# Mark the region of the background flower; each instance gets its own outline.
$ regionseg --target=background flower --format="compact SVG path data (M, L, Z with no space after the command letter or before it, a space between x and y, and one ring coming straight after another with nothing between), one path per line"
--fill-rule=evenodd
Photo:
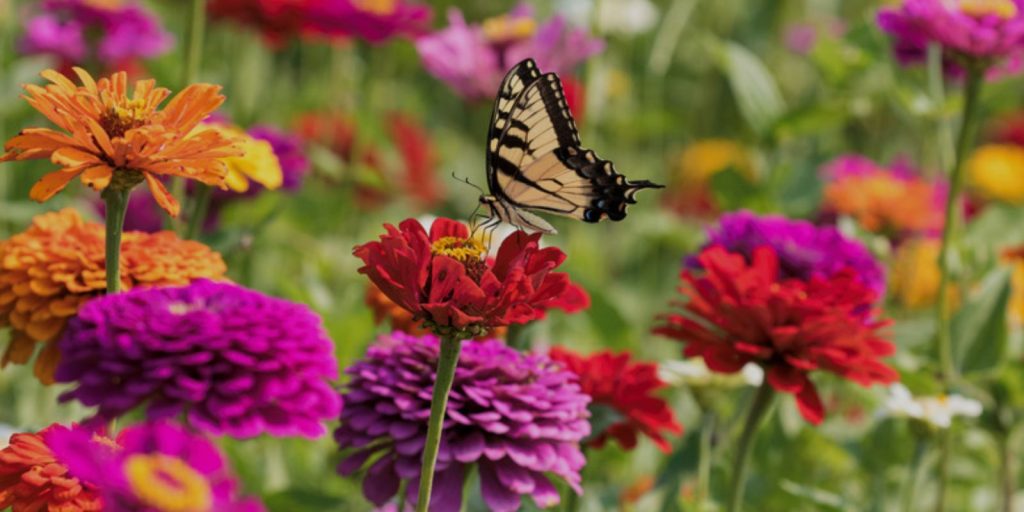
M213 443L199 435L171 423L145 423L127 427L118 437L116 443L96 438L83 429L56 428L46 433L45 439L55 455L73 474L95 486L103 498L103 510L109 512L133 512L141 510L203 510L231 512L258 512L265 509L258 502L238 497L238 487L224 458Z
M612 420L601 430L593 432L592 444L600 448L609 438L614 438L627 450L635 448L640 433L650 437L663 452L669 453L673 449L664 435L669 433L679 435L683 430L668 403L653 394L667 385L658 378L657 364L633 361L628 353L616 354L608 350L587 356L579 355L557 346L550 351L549 356L566 369L577 375L583 392L591 398L592 417L609 416L622 418L618 421Z
M0 326L11 326L11 341L3 357L3 363L25 364L31 357L40 343L45 347L35 362L35 374L43 383L50 383L60 354L55 343L70 318L87 302L105 291L104 225L85 222L75 210L66 209L37 216L28 230L0 243ZM182 285L200 278L220 279L224 277L226 267L220 255L201 243L181 240L171 232L152 234L128 231L122 238L121 280L122 288Z
M885 403L885 412L896 417L906 417L921 421L934 427L944 429L950 427L954 418L958 416L969 417L979 417L983 411L981 402L956 394L949 395L916 397L902 384L897 383L889 386L889 395Z
M578 443L590 433L587 408L588 397L582 393L575 377L542 355L523 355L495 340L464 344L457 368L441 442L431 510L457 510L461 507L463 480L473 465L479 473L482 496L489 510L508 511L518 510L522 495L530 495L540 507L549 507L560 502L559 494L547 474L562 478L575 492L581 493L579 472L585 462ZM415 497L430 405L430 396L439 349L439 339L433 336L416 337L402 333L393 333L380 338L363 359L346 371L351 377L343 396L346 404L335 437L345 455L337 470L344 475L351 475L373 459L363 478L363 495L377 506L382 506L398 492L400 479L409 480L408 492Z
M59 343L63 358L56 374L57 381L76 384L60 400L77 400L88 406L98 406L97 420L114 419L144 403L148 418L159 419L183 415L192 427L216 434L250 437L262 434L316 437L327 431L321 422L337 415L341 404L328 381L338 378L333 344L322 330L320 319L305 306L269 297L233 284L199 281L189 286L132 291L95 299L82 308Z
M46 441L46 436L56 429L65 428L58 425L52 425L36 433L15 433L10 438L10 443L0 451L0 508L21 511L43 510L69 512L90 512L106 510L95 487L70 475L67 466L53 454Z
M398 36L414 36L425 31L431 15L429 6L403 0L334 0L313 2L308 7L308 24L316 30L327 35L343 35L361 38L372 43L379 43Z

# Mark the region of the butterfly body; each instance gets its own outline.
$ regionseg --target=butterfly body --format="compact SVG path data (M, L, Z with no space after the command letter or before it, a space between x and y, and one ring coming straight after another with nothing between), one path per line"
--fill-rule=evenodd
M556 232L551 225L533 212L546 212L593 223L607 218L616 221L625 218L627 205L635 203L635 193L645 188L658 188L662 186L643 180L634 182L617 173L612 163L597 156L595 152L581 146L576 126L568 107L560 80L554 73L541 74L533 60L529 58L513 67L504 79L496 100L488 137L487 158L487 175L490 194L480 197L481 204L490 209L491 217L521 228L551 233Z

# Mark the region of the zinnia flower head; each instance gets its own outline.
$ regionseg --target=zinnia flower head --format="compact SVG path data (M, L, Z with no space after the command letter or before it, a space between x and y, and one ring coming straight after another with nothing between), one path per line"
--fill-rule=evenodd
M448 14L449 27L416 39L416 47L427 71L445 83L465 99L474 101L492 98L507 70L515 64L528 57L535 58L540 69L567 77L579 63L603 50L604 41L589 36L584 30L571 27L562 16L557 15L541 25L537 22L530 7L524 2L508 13L477 24L467 24L462 13L453 7Z
M478 471L483 498L489 510L501 512L518 510L523 495L531 495L538 506L547 507L559 503L559 494L547 475L563 478L575 492L581 493L579 472L585 461L578 444L590 433L587 408L589 398L582 393L574 375L562 369L545 356L522 354L495 340L464 344L456 372L439 453L430 510L460 510L464 479L473 465ZM381 507L398 492L401 479L409 480L408 491L415 498L427 425L435 368L439 354L439 339L433 336L416 337L402 333L391 333L370 348L365 358L346 370L351 377L343 396L346 404L335 437L345 455L338 472L349 476L372 460L363 480L363 494L372 502Z
M157 422L132 425L121 432L115 443L96 437L83 429L56 428L46 433L45 440L59 460L66 465L72 474L93 485L102 495L104 512L132 512L143 511L166 512L192 511L203 512L259 512L265 509L255 500L239 498L237 484L224 457L213 443L200 435L191 433L184 427L168 423Z
M1024 322L1024 246L1018 246L1005 249L1001 258L1013 268L1011 279L1012 290L1010 302L1008 309L1011 317L1014 321L1019 323Z
M106 292L104 226L98 223L85 222L75 210L66 209L37 216L28 230L0 243L0 326L12 327L11 341L3 357L3 364L13 363L24 364L30 359L39 343L45 347L36 360L35 373L42 382L50 384L60 354L55 343L71 317L77 313L84 303ZM170 231L158 233L127 232L122 236L121 288L183 285L200 278L222 279L227 268L220 255L201 243L182 240Z
M365 274L387 297L440 334L450 334L456 330L463 339L483 335L492 328L517 323L525 323L544 317L547 309L558 308L568 312L578 311L589 306L589 298L582 289L570 282L567 274L552 272L566 257L557 247L539 248L540 235L517 231L502 241L494 262L486 258L485 246L471 235L465 224L440 217L432 223L429 232L416 219L407 219L397 228L386 224L387 233L380 238L355 248L354 254L365 262L359 272Z
M64 428L58 425L52 425L36 433L18 433L11 436L9 444L0 451L0 509L22 511L96 512L106 510L97 490L92 486L69 474L68 467L53 452L47 444L46 437L51 431Z
M975 149L966 163L967 181L971 190L982 198L1014 204L1024 204L1024 175L1021 171L1024 167L1024 146L1013 144L1002 144L990 143Z
M885 293L885 273L879 263L863 244L845 237L833 226L818 227L808 221L791 219L778 215L758 215L748 211L741 211L722 215L717 226L709 230L705 248L718 245L731 252L744 255L749 261L758 247L770 246L779 258L781 279L793 278L807 280L814 276L829 277L847 269L852 269L859 280L873 291L878 299ZM699 257L689 257L687 263L692 266L698 265Z
M1017 59L1024 45L1024 0L903 0L899 6L881 9L877 19L880 27L894 38L894 51L900 61L906 63L920 62L925 59L928 45L934 43L940 44L946 54L945 62L947 70L952 73L962 73L964 66L980 63L985 70L1004 63L1005 58Z
M645 434L664 452L669 453L673 449L664 435L669 433L679 435L683 430L668 403L653 394L667 385L659 379L657 364L632 361L628 353L616 354L608 350L584 357L562 348L552 348L549 357L577 376L583 392L591 398L591 412L593 416L619 416L622 420L614 421L602 431L593 433L591 444L599 448L610 438L615 438L624 449L631 450L636 446L638 435Z
M823 172L827 180L824 192L824 208L830 213L851 216L867 230L895 237L918 233L930 234L940 232L944 221L944 205L948 189L947 185L925 179L909 169L905 164L895 164L885 168L864 157L854 156L843 156L825 165Z
M337 416L340 402L328 381L338 378L333 344L322 329L320 318L303 305L274 298L232 284L200 281L184 287L137 290L98 298L83 306L59 342L63 357L55 375L58 381L76 385L60 397L62 401L77 400L88 406L98 406L96 421L111 420L145 403L148 418L157 419L185 415L190 425L211 433L247 437L263 434L317 437L326 431L320 421Z
M776 390L795 395L801 414L811 423L818 424L824 417L823 405L809 374L818 370L830 372L863 385L894 382L899 376L879 359L894 353L894 346L880 336L879 331L885 322L873 320L874 312L862 305L875 302L874 292L860 281L851 268L828 277L814 276L807 280L782 278L779 256L769 247L758 247L750 259L716 245L702 251L697 260L704 271L683 270L681 292L689 300L679 304L681 311L663 316L664 324L655 331L685 343L684 356L701 356L712 371L731 373L739 371L750 361L765 367L767 381Z
M116 2L102 2L86 0L44 0L38 3L40 13L24 21L25 33L19 43L19 52L29 55L52 55L58 58L63 66L88 63L102 63L110 69L122 67L135 59L148 59L157 57L169 51L175 39L161 26L159 18L134 1Z
M169 90L156 87L154 79L136 81L133 94L129 97L127 75L122 71L96 82L85 70L74 68L83 85L78 86L56 71L48 70L41 74L52 83L46 86L26 85L27 102L64 131L42 128L27 128L5 143L6 152L0 161L35 159L48 159L62 168L44 176L30 191L30 198L40 202L47 201L77 176L88 186L100 191L112 186L119 190L129 189L144 180L160 206L176 217L181 207L159 179L163 176L178 176L212 185L222 184L228 171L221 158L240 155L233 141L212 130L193 132L194 128L224 101L217 85L194 84L187 87L159 111L159 106L170 94Z
M321 0L211 0L206 7L213 20L229 20L257 29L272 47L282 47L290 38L315 35L310 23L309 6Z
M248 135L257 140L266 141L270 146L280 166L282 174L281 188L288 191L295 191L300 188L310 170L310 162L303 147L301 139L295 134L289 133L270 125L262 124L250 127L247 131Z
M713 138L698 140L686 146L677 158L668 192L664 196L665 205L680 215L693 215L713 214L719 210L710 186L712 177L721 172L732 169L748 179L754 179L754 169L753 158L749 150L733 140Z

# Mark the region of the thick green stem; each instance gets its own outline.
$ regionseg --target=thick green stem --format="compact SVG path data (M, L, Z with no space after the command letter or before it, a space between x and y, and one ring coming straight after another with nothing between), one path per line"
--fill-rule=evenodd
M184 88L198 81L206 26L206 0L190 0L186 42L184 52L181 87ZM186 179L182 177L174 177L172 185L172 195L184 205L186 197ZM178 226L179 234L184 226L179 221Z
M737 512L741 510L745 488L745 483L748 471L753 440L766 414L769 410L775 393L766 378L758 389L749 409L745 424L738 443L735 462L733 467L730 499L727 512Z
M112 294L120 291L120 261L122 232L130 193L130 189L116 190L112 187L108 187L101 195L105 202L106 214L105 247L105 262L107 293Z
M697 478L697 482L695 494L695 501L699 510L704 510L707 506L710 496L710 481L714 433L717 422L717 418L714 412L710 410L705 410L702 415L702 420L699 443Z
M997 434L997 441L999 445L1000 459L1000 482L1001 508L1001 512L1013 512L1013 503L1016 490L1016 479L1013 466L1015 458L1013 452L1011 444L1011 436L1009 432Z
M916 493L919 483L923 477L926 466L925 461L925 456L927 452L927 440L922 436L917 439L912 459L908 467L908 475L903 485L901 510L908 512L913 512L916 508Z
M201 232L207 217L212 196L213 188L210 186L198 184L192 205L193 207L188 216L188 228L185 234L185 238L190 239L194 239L198 237Z
M962 119L957 141L953 167L949 177L949 189L945 207L945 217L938 260L941 277L937 295L936 309L937 325L937 350L942 378L947 387L954 381L956 372L953 361L952 344L952 312L949 306L949 297L951 280L950 251L956 227L959 222L961 213L959 200L963 182L963 170L965 166L966 156L972 146L976 129L978 110L977 106L985 69L976 65L968 67L964 93L964 105Z
M445 336L441 339L440 355L437 366L427 433L422 462L416 512L428 512L435 469L447 406L449 395L454 379L460 352L462 340L457 337Z

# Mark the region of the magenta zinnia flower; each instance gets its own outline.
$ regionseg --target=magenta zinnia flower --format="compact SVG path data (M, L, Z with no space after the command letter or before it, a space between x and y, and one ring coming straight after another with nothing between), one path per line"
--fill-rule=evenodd
M373 43L379 43L397 36L417 36L427 29L432 12L428 6L400 0L332 0L308 2L306 6L307 24L313 31L330 36L354 36Z
M906 63L923 62L929 43L939 43L945 51L947 72L960 74L966 61L981 62L987 70L998 64L1009 64L1013 67L1019 67L1019 62L1003 62L1007 58L1018 61L1024 45L1024 0L904 0L900 6L882 9L878 15L878 23L880 27L894 37L894 50L898 59Z
M175 511L259 512L265 509L257 500L239 498L237 484L224 458L214 444L200 435L191 433L181 426L159 422L134 425L125 429L114 443L80 428L51 427L45 434L46 443L61 464L66 465L70 474L86 482L101 494L104 512Z
M463 482L471 467L475 465L480 477L482 495L489 509L500 512L518 510L523 495L531 495L538 506L545 507L559 503L559 494L547 475L562 477L577 493L581 493L579 472L585 461L578 444L590 433L587 408L589 398L583 394L574 375L542 355L524 355L496 340L465 342L456 372L440 447L430 510L460 510ZM409 480L408 493L414 501L417 488L440 340L431 335L419 337L397 332L382 337L368 352L365 358L346 371L352 377L343 396L346 404L335 437L345 455L337 470L345 476L356 472L372 459L363 481L363 495L378 506L383 506L398 493L400 480Z
M454 8L448 12L449 26L443 30L417 38L416 47L427 71L450 86L460 95L469 100L482 100L493 96L508 68L526 58L533 57L542 70L568 76L582 61L603 50L605 44L602 40L590 37L585 31L571 27L562 16L556 16L539 26L530 7L524 3L507 14L486 20L481 24L467 24L461 12Z
M41 13L25 22L26 31L20 43L21 52L25 54L47 54L56 56L66 65L85 63L89 61L115 67L137 58L147 59L157 57L169 51L173 43L173 37L163 29L157 17L133 1L110 5L86 0L43 0L40 4Z
M96 420L110 420L146 403L148 418L155 419L184 415L191 426L216 434L249 437L262 434L316 437L327 432L321 421L338 416L340 401L328 382L338 378L333 344L322 329L320 318L305 306L266 296L233 284L198 281L186 287L139 290L96 298L85 305L70 323L58 345L63 355L55 376L59 382L74 383L75 387L61 396L62 401L77 400L88 406L98 406Z

